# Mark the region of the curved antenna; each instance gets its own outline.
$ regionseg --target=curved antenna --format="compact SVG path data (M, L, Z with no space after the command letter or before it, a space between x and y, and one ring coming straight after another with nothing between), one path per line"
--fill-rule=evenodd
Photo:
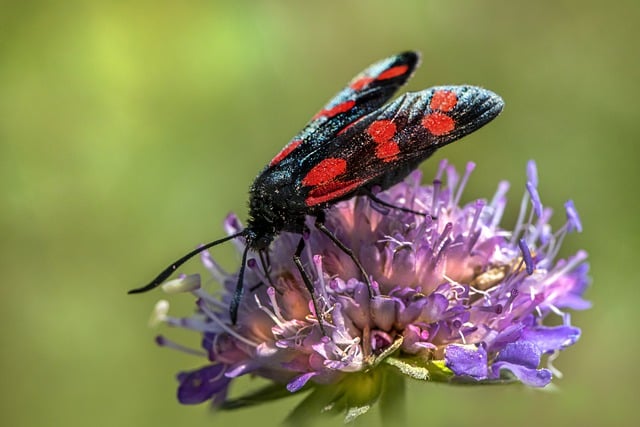
M239 232L221 239L214 241L208 243L188 253L174 262L165 269L155 278L148 284L142 287L133 289L127 292L129 294L134 294L147 292L159 286L165 280L178 268L187 261L196 255L209 248L225 242L234 238L245 235L246 229L244 229Z

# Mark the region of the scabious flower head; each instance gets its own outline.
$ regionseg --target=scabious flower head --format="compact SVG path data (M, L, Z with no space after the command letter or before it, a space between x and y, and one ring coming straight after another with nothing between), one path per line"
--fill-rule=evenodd
M186 318L169 317L167 302L159 302L153 320L197 331L202 335L202 350L185 348L160 336L156 342L204 357L201 368L179 374L178 401L187 404L211 401L218 408L232 408L308 390L310 394L289 418L297 423L311 412L345 413L348 421L367 411L376 400L391 401L400 394L403 376L426 381L479 384L516 381L536 388L548 385L556 371L549 365L542 367L543 354L549 360L578 340L581 330L571 325L568 309L587 309L590 304L581 297L588 284L586 254L583 250L566 259L555 260L566 233L583 228L572 201L565 205L567 222L554 233L549 224L551 210L542 205L537 189L537 173L533 161L527 166L528 179L518 218L512 230L499 226L506 203L507 182L501 182L491 200L480 199L461 206L462 193L474 165L470 163L461 177L452 166L442 162L433 184L422 186L419 171L376 197L405 210L380 206L366 197L357 197L333 206L326 211L326 225L357 256L373 281L373 297L352 260L323 234L315 230L311 219L302 260L315 288L316 308L292 258L301 235L282 233L270 247L268 277L256 259L249 259L237 324L231 325L228 308L236 287L237 274L226 274L206 251L201 260L214 279L223 284L222 296L216 297L200 286L199 275L186 276L164 285L170 291L189 291L198 298L196 314ZM229 399L228 392L232 379L249 374L272 380L274 385L240 399ZM231 214L224 223L229 235L243 229L237 218ZM545 326L542 321L549 316L560 316L555 326ZM237 240L236 245L241 252L244 244Z

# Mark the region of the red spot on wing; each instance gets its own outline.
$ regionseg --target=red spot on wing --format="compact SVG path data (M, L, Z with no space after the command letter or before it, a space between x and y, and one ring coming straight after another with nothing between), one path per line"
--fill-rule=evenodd
M387 141L395 135L396 131L396 126L394 122L390 120L379 120L372 122L367 129L367 132L372 138L376 143L382 143Z
M308 196L305 200L306 206L314 206L326 202L332 201L356 189L362 185L363 181L361 180L352 180L343 182L337 181L331 182L326 185L314 188L310 191Z
M321 117L331 118L341 113L349 111L357 103L353 100L350 100L337 105L329 109L324 109L317 113L313 118L313 120L317 119Z
M425 116L422 121L422 125L432 134L437 136L446 134L452 131L455 127L455 123L453 119L447 115L443 113L436 111Z
M392 139L396 133L397 129L396 124L390 120L377 120L370 124L366 131L376 145L375 150L375 154L377 158L386 162L393 161L400 151L398 144Z
M328 158L323 160L312 168L307 174L302 181L303 186L313 186L324 187L332 183L336 177L344 173L347 167L347 161L340 158Z
M355 91L360 91L370 83L375 80L373 77L365 76L364 76L357 78L351 82L350 87L352 89Z
M386 70L379 75L378 74L377 80L384 80L389 79L400 76L406 73L408 69L408 65L399 65Z
M379 144L376 147L376 151L375 153L376 157L386 162L394 160L399 153L400 149L397 143L393 140L389 140Z
M445 112L451 111L457 104L458 101L457 96L454 92L446 90L439 90L434 93L430 102L430 106L431 110L437 110Z
M281 150L271 161L269 165L274 166L281 162L284 158L285 158L296 148L304 141L302 140L296 140L292 141Z
M352 89L355 91L360 91L372 82L376 80L385 80L394 78L403 75L408 71L409 67L408 65L397 65L399 66L392 67L382 72L378 75L373 77L369 76L362 76L357 78L351 82L350 87Z

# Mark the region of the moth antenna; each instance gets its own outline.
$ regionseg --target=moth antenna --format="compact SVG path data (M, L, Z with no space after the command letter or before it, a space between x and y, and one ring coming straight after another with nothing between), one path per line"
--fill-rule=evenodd
M239 232L221 239L210 242L188 253L174 262L165 269L155 278L148 284L142 287L133 289L128 291L128 294L134 294L147 292L157 287L169 277L174 271L191 258L205 250L217 245L246 234L246 229L244 229Z
M249 245L246 245L243 252L241 266L239 272L238 279L235 291L230 304L229 311L231 321L234 326L236 324L237 320L238 311L243 292L244 287L243 281L246 264Z

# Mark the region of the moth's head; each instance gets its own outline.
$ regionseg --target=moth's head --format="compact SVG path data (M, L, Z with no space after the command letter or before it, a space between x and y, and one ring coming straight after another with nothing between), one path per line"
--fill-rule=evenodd
M270 245L276 234L274 227L269 223L251 220L245 232L245 238L248 246L252 249L256 251L266 250Z

